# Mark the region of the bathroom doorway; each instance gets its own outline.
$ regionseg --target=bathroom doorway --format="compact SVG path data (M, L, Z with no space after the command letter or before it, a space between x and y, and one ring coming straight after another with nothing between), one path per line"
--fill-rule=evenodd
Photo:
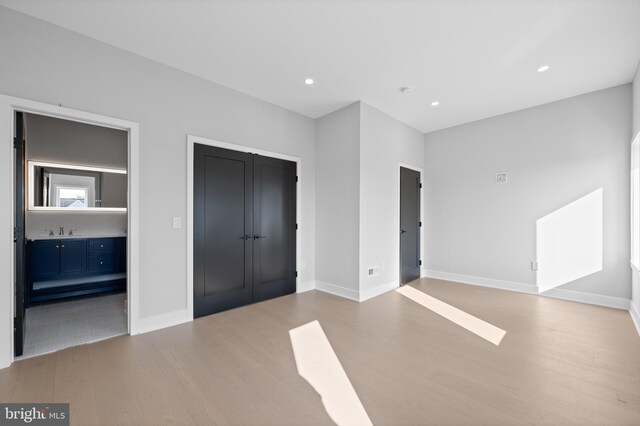
M131 182L130 173L130 131L28 111L14 110L15 159L14 270L15 283L14 356L18 358L30 357L127 333L130 329L130 278L128 249L131 245L129 239Z

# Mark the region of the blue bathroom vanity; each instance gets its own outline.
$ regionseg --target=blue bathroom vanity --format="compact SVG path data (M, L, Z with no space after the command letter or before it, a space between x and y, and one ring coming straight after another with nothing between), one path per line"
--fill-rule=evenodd
M30 303L74 296L122 290L126 289L126 236L90 237L52 237L35 238L27 240L27 307Z

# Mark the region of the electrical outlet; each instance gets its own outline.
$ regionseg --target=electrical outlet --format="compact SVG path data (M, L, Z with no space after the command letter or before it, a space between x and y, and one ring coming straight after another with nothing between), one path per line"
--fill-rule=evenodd
M380 267L376 265L377 266L373 266L369 268L368 269L368 276L374 276L379 274L380 268Z
M533 271L537 271L538 269L538 265L537 261L531 261L531 270Z
M496 183L499 184L506 184L507 182L507 172L500 172L496 174Z

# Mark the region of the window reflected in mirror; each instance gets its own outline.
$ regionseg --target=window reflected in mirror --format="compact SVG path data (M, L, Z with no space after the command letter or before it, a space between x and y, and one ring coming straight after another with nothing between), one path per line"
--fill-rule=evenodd
M127 203L127 179L126 170L101 168L78 165L66 165L52 163L29 161L29 210L77 210L126 211Z

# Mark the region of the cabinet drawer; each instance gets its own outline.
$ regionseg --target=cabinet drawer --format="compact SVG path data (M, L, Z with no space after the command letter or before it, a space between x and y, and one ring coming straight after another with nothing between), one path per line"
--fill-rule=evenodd
M115 260L113 254L100 254L96 255L89 255L89 272L103 272L113 270L115 265Z
M89 242L89 254L113 253L113 239L109 238L100 238L98 239L91 239Z

